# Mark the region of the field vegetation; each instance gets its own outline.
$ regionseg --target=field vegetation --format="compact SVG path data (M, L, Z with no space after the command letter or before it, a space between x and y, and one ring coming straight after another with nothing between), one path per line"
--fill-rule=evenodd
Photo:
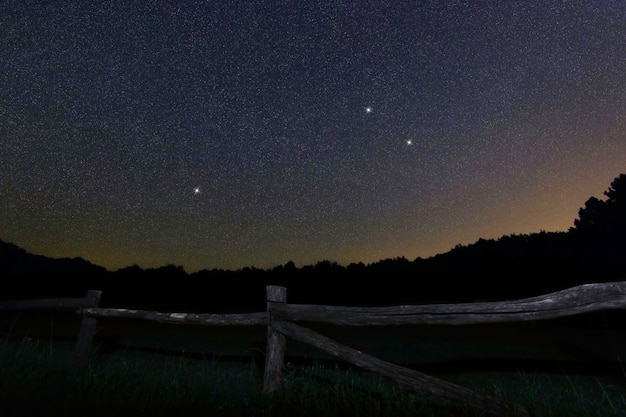
M225 361L218 357L191 358L180 355L122 350L96 355L84 371L72 371L68 366L73 343L27 338L20 340L6 340L0 344L0 415L10 417L41 415L52 416L192 416L440 416L481 416L479 412L447 401L410 391L380 376L337 364L314 360L296 365L288 363L284 384L279 391L269 394L263 392L258 364L251 360ZM549 417L587 417L591 416L622 417L626 408L626 377L613 378L584 375L516 372L488 372L446 373L443 377L453 382L521 404L538 416Z

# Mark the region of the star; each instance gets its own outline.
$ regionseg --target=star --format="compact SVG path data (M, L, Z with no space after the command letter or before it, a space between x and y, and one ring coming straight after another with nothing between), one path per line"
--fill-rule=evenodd
M372 112L372 108L368 106L368 107L365 108L365 112L367 113L371 113Z
M197 187L192 191L194 191L194 195L195 195L200 193L200 189L201 188Z
M411 139L407 139L409 140L406 140L406 144L409 146L413 145L413 141Z

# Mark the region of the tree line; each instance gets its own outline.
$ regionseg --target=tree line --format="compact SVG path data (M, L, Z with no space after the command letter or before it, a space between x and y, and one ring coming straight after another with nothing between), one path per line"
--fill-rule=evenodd
M626 238L626 173L615 178L604 193L605 199L592 197L587 200L568 231L510 235L495 239L480 239L471 245L458 245L448 252L431 257L409 260L404 257L381 260L372 264L354 263L345 266L328 260L298 268L291 262L268 269L248 267L237 270L214 269L188 273L180 266L168 265L146 270L135 265L110 272L81 258L54 259L32 254L10 243L0 241L0 296L2 300L49 297L82 297L89 288L103 290L102 306L159 310L164 311L215 312L261 311L265 309L265 285L280 285L288 288L288 301L296 303L347 305L376 305L503 300L537 295L585 283L618 281L625 280Z

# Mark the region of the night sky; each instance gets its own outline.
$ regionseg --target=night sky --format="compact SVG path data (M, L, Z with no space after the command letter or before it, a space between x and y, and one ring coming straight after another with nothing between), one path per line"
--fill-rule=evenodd
M568 230L589 196L601 198L613 179L626 171L626 3L622 1L276 1L49 1L3 0L0 5L0 239L49 257L81 257L112 270L135 264L145 268L175 264L190 272L205 269L269 268L292 261L299 267L330 259L344 265L398 257L425 258L480 239L496 239L504 235Z

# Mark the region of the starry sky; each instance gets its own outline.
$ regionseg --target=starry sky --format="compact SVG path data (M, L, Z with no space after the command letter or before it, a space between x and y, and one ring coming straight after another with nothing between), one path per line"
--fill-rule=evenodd
M344 265L399 257L426 258L483 239L496 239L504 235L568 230L589 196L601 198L613 179L626 171L626 3L622 1L308 1L70 1L4 0L0 5L0 239L49 257L81 257L112 270L135 264L147 268L175 264L190 272L207 269L269 268L292 261L299 267L327 260Z

